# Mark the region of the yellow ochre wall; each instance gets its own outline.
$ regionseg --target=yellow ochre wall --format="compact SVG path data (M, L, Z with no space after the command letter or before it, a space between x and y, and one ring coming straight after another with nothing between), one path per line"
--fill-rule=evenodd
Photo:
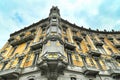
M25 49L27 42L22 43L14 47L10 45L10 44L8 41L5 45L1 50L1 52L5 50L5 53L1 54L3 56L4 60L10 59L9 63L6 64L4 68L4 70L7 69L11 68L15 68L17 66L18 62L18 58L14 56L19 55L23 55L24 53L24 57L21 62L20 66L21 68L28 67L33 65L33 63L35 56L34 52L31 52L30 50L30 46L34 43L39 42L40 37L45 37L42 39L45 39L46 33L42 34L42 29L40 26L36 28L35 34L36 34L34 39L29 41L30 43L26 50ZM77 45L75 40L73 40L73 35L72 28L68 26L68 28L66 30L66 34L62 32L61 37L63 41L65 36L68 38L68 42L74 44L72 45L76 46L76 48L74 52L73 52L71 56L72 56L72 61L74 66L83 67L85 64L82 57L81 58L81 54L88 56L85 59L86 62L88 66L95 67L98 69L99 69L99 65L98 67L96 60L93 57L89 56L88 51L90 50L88 46L88 44L91 48L91 50L97 50L96 46L94 44L93 38L98 41L100 41L99 37L96 34L94 37L90 35L87 32L85 37L83 37L82 33L81 35L82 31L78 31L76 35L77 36L79 37L82 36L82 40L79 45L80 45L81 49L79 49L78 45ZM104 42L103 46L102 46L106 53L107 54L101 54L103 55L107 57L107 56L111 56L112 53L110 52L109 47L114 53L115 54L119 54L120 51L119 51L109 39L106 38L108 37L104 37ZM103 70L107 70L107 65L105 64L105 60L101 58L98 59L100 60L98 60L101 65L101 66ZM32 32L26 31L25 35L30 35L31 33ZM0 63L0 70L1 70L3 65L5 64L1 62ZM114 42L119 43L119 40L118 40L114 38ZM59 46L62 44L58 42L57 43L56 45ZM118 62L115 63L119 66L120 66L120 63ZM13 52L15 53L12 53L15 47L16 47L17 47L15 51ZM67 57L66 52L64 52L65 57ZM19 37L19 33L17 36L14 37L18 38ZM50 42L48 42L47 44L49 47L50 43Z

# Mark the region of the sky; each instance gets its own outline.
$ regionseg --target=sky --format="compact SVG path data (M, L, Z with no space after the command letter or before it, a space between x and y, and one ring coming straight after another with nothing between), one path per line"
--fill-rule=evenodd
M7 41L10 37L10 34L21 29L39 21L40 20L45 18L48 17L50 8L53 6L58 6L58 7L60 10L61 18L65 19L74 24L74 23L79 26L82 26L86 28L90 28L94 30L98 29L101 30L107 29L105 30L110 31L113 29L116 31L120 31L120 0L0 0L0 48L4 47L3 46Z

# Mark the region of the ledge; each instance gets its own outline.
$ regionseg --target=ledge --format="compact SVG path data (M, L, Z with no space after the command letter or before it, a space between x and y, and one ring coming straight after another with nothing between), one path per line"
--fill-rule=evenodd
M99 74L99 70L97 68L88 66L83 66L83 72L86 76L89 75L87 76L92 76L96 77L97 74Z
M101 55L101 53L97 50L90 50L88 53L93 56L98 57L102 56Z
M118 54L114 53L113 55L112 53L112 57L115 59L120 59L120 54Z
M73 50L77 47L73 44L75 43L71 43L66 41L65 42L64 44L65 48L72 50Z
M83 40L81 36L79 37L75 35L74 34L73 39L80 42Z
M16 69L11 69L0 71L0 77L4 77L8 79L15 79L20 75L21 71L21 69L14 68Z
M18 39L20 40L15 40L8 42L13 46L15 46L28 41L34 39L35 35L36 34L31 34L27 36L23 36L25 37Z
M109 72L112 77L116 79L120 79L120 69L109 69Z
M34 50L42 48L43 44L43 41L39 41L41 42L35 42L30 46L32 50Z

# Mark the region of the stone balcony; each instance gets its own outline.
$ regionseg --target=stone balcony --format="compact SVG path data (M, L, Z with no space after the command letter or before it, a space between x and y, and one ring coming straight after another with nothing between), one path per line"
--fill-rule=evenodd
M77 35L73 35L73 39L79 42L81 42L83 40L81 36L79 38Z
M109 40L113 40L113 37L111 36L107 36L108 41Z
M9 42L12 46L15 46L28 41L34 39L35 35L36 34L32 34L25 36L17 40L18 39L15 39Z
M64 44L65 48L72 50L73 50L77 47L73 44L75 43L71 43L66 41L65 42Z
M120 48L120 43L116 43L113 45L117 48Z
M19 69L17 68L12 69L4 70L0 71L0 76L1 78L10 79L17 79L21 72L21 71L20 67Z
M89 50L88 53L89 54L92 56L99 57L101 56L101 53L97 50Z
M52 52L54 53L50 52L51 53L48 52L46 53L44 53L46 54L42 56L42 60L37 62L38 67L40 68L41 72L42 75L46 75L48 79L49 80L57 80L57 77L60 75L58 74L63 74L64 69L67 67L67 63L61 58L63 56L58 52Z
M95 46L102 46L103 44L103 42L101 41L94 41Z
M105 37L104 35L99 35L98 38L103 40Z
M120 79L120 69L109 69L109 72L112 77L116 79Z
M120 35L116 35L116 37L114 37L118 40L120 40Z
M97 74L99 74L99 70L95 67L88 66L84 66L83 69L83 73L87 76L92 76L96 77Z
M34 50L42 48L43 44L43 41L38 41L40 42L35 42L30 46L32 51L33 50Z
M120 54L115 53L111 55L113 56L112 57L115 59L120 59Z

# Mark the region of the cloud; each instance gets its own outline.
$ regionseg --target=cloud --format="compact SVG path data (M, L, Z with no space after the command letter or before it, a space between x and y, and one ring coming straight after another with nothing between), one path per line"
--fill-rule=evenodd
M98 1L94 0L56 0L23 0L25 1L17 0L13 0L7 1L9 0L3 0L5 1L0 1L0 33L1 31L0 38L0 48L3 46L8 39L10 34L25 27L42 19L48 17L50 8L54 5L59 7L58 8L60 9L61 17L64 19L68 20L69 22L77 24L79 26L85 26L83 27L87 28L104 30L105 29L110 30L114 29L115 30L120 30L120 4L119 6L120 1L118 0L96 0Z

